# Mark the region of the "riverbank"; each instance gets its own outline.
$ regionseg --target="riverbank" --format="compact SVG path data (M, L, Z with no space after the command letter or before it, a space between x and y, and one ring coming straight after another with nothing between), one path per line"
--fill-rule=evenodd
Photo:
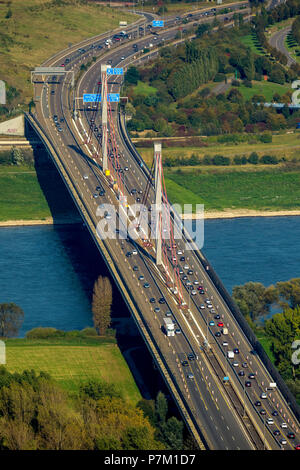
M222 211L204 211L204 219L226 219L246 217L272 217L295 216L300 216L300 210L280 211L263 211L243 209L234 210L230 209L226 210ZM202 214L183 214L181 219L188 220L198 220L202 218Z
M82 222L82 221L79 215L78 214L78 218L74 217L66 218L59 218L53 219L53 217L49 217L44 219L28 220L16 220L0 221L0 227L26 226L30 226L51 225L61 225L78 224Z
M223 211L204 211L204 219L227 219L247 217L277 217L300 216L300 210L282 211L260 211L243 209L245 210L236 210L226 209ZM75 217L56 219L55 220L51 217L39 220L16 220L0 221L0 227L27 226L57 225L73 225L83 223L79 215L78 218ZM202 214L182 214L182 220L199 220L202 218Z

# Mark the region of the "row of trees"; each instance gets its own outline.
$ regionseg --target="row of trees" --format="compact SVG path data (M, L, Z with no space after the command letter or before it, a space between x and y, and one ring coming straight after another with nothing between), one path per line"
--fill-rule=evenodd
M163 164L165 167L186 166L208 165L223 166L228 166L232 164L237 165L244 165L249 163L254 165L261 164L267 164L274 165L278 164L280 160L276 156L272 155L263 155L260 157L256 152L252 152L249 156L243 155L236 155L232 158L221 155L216 155L212 156L208 155L204 155L204 157L200 157L199 155L193 154L188 158L184 158L178 157L177 158L167 157L164 159Z
M178 69L174 69L168 78L167 83L170 94L176 99L180 98L189 94L196 89L202 84L212 80L218 70L218 58L216 52L213 48L205 48L207 49L197 50L197 55L192 61L190 56L189 59L189 63L183 65ZM187 42L186 49L186 53L187 55L190 48Z
M293 37L298 44L300 45L300 16L296 18L293 23L292 26L291 32Z
M296 354L298 363L299 357L299 352L293 350L293 344L295 340L300 340L300 278L295 278L288 281L279 282L266 288L262 283L249 282L242 286L236 286L233 290L233 297L240 310L252 328L260 337L264 337L270 343L270 350L273 356L275 364L277 368L298 401L300 401L300 366L292 358L293 354ZM263 323L258 323L258 319L264 318L270 315L273 310L283 310L279 313L276 313Z
M155 430L142 410L125 401L114 386L96 381L91 381L82 385L77 396L71 400L67 393L46 374L41 372L38 376L34 371L25 371L21 374L11 374L3 366L0 370L0 450L155 450L161 450L166 448L164 444L157 439Z

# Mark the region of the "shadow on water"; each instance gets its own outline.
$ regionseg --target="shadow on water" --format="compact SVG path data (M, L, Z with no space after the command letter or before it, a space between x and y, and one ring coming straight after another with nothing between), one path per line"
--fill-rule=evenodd
M91 306L93 287L95 282L99 275L109 277L113 288L112 327L116 332L117 343L124 356L140 390L141 394L146 398L155 398L160 389L167 395L168 391L159 372L155 367L151 356L120 293L111 276L105 263L88 230L84 225L72 198L54 164L49 157L44 147L36 147L34 151L34 163L39 183L49 206L54 223L54 229L67 255L83 289L86 293Z

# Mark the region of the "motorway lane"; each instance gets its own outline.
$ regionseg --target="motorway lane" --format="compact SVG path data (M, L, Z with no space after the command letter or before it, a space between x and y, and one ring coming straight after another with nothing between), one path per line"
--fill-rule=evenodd
M82 160L82 159L73 149L72 159L74 159L72 162L76 171L78 176L85 173L87 171L86 166L86 161ZM64 139L64 146L67 148L74 144L68 143L65 139L65 132L63 133L63 137L60 136L53 126L52 132L50 132L50 136L52 133L52 138L56 133L56 137L62 142ZM237 442L237 447L241 448L249 448L249 443L247 442L245 447L245 443L239 438L240 434L240 430L237 437L232 436L232 440ZM97 182L92 184L93 185L89 187L91 179L91 176L87 182L83 182L83 186L87 186L84 188L87 192L89 189L89 196L91 199L94 187ZM57 114L58 116L65 112L63 109L59 109L59 105L56 109L54 106L53 110L51 109L50 115ZM232 447L232 442L226 442L227 436L222 437L224 442L225 448L230 448L230 444ZM57 98L60 94L55 95L49 95L58 106L59 104L59 98ZM210 421L212 420L211 413L210 415ZM112 251L112 247L109 247L110 251ZM186 351L186 347L182 351L182 352ZM217 437L219 440L219 431ZM209 396L205 399L208 401ZM232 414L230 411L230 418ZM180 337L183 338L183 335ZM54 97L56 97L56 101Z
M92 181L93 176L91 173L89 179L82 184L82 180L81 175L87 172L87 163L74 149L70 150L71 146L73 146L72 139L67 138L67 133L64 131L61 137L51 122L47 132L54 141L59 139L60 143L63 144L66 149L69 149L71 161L69 171L73 178L77 183L79 188L81 182L81 194L87 193L91 213L96 210L96 201L92 200L92 195L94 188L98 181ZM185 346L178 347L175 342L182 342L185 335L181 335L174 340L176 350L183 354L190 350L189 346L185 344ZM199 398L197 394L194 398L197 403L196 407L202 422L204 421L204 417L201 414L201 403L199 403ZM51 115L55 114L60 115L62 111L57 107L53 106L50 113ZM242 448L246 448L243 441L237 439L233 436L232 440L237 440L237 447ZM221 438L223 439L225 447L221 446L220 448L230 448L230 443L226 441L227 435ZM162 296L161 291L151 291L151 295ZM120 259L120 247L118 247L115 258ZM54 96L50 95L56 105L59 105L59 99L54 100ZM110 252L113 252L113 242L111 242L109 248ZM209 430L210 426L210 422L206 426L206 433L210 432ZM212 438L215 440L219 438L220 432ZM206 402L209 402L209 396L211 399L211 395L206 397ZM210 419L212 422L212 413L209 413ZM147 299L143 298L142 302L144 303ZM163 334L161 338L165 339L166 338ZM124 260L126 264L126 259L124 256ZM136 287L135 283L132 289Z
M117 60L115 60L114 59L113 64L116 62L117 64ZM137 185L133 183L134 188L135 186ZM91 84L94 80L94 78L93 78ZM88 76L91 77L91 74ZM90 84L90 86L91 86L91 85Z
M138 167L137 170L139 170Z
M291 29L291 25L283 29L278 31L270 37L269 42L271 46L277 49L284 54L287 58L287 66L289 67L294 63L296 63L296 61L289 53L289 52L285 46L285 40L287 35Z

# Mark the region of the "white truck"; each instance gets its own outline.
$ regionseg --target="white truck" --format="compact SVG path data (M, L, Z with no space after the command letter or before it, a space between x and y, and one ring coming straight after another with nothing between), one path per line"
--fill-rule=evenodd
M234 352L232 351L228 351L227 353L227 357L232 359L233 357L234 359Z
M119 26L121 27L124 26L122 27L127 26L127 21L119 21Z
M169 336L174 336L175 334L175 329L173 321L171 318L164 318L163 321L164 321L164 325L165 331L168 337Z
M223 328L222 330L222 334L224 335L228 335L228 329L227 328Z

